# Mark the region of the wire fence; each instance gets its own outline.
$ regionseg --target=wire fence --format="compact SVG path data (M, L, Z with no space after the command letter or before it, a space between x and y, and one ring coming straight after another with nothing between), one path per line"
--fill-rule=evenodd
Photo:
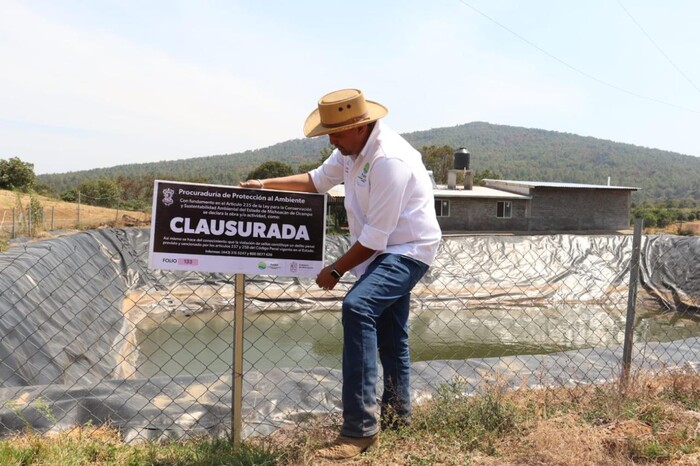
M147 224L150 220L150 213L129 211L117 208L112 209L88 205L51 203L55 205L28 207L18 207L7 209L0 209L0 240L9 240L17 238L32 238L40 236L44 233L56 230L93 228L108 225L136 226Z
M138 229L105 229L11 248L0 255L0 435L29 428L46 433L86 424L107 424L119 429L127 440L216 435L230 432L232 424L233 349L237 279L231 275L156 271L145 267L149 231ZM412 391L415 404L430 398L440 386L458 380L471 391L496 380L513 388L550 386L565 387L615 381L622 377L626 338L629 344L629 367L645 371L696 370L700 361L699 238L640 237L639 282L629 282L634 249L631 236L461 236L444 238L436 262L414 290L409 326L412 364ZM309 279L249 275L244 284L242 419L244 437L269 434L285 427L299 427L318 417L340 412L342 335L341 300L354 281L346 275L332 292L321 290ZM327 261L335 260L348 246L348 238L336 237L327 242Z

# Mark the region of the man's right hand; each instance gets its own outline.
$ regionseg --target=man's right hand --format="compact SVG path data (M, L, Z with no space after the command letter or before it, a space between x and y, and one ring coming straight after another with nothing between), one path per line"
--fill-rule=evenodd
M261 180L256 180L251 180L243 181L239 183L240 187L246 188L259 189L263 189L264 187L264 182Z

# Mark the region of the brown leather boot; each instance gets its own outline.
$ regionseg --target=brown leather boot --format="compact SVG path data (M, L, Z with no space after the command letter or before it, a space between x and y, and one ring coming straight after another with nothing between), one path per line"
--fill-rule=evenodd
M374 436L357 438L340 435L329 447L322 449L317 452L317 457L328 459L346 459L354 457L364 452L372 449L378 447L379 443L379 434L372 435Z

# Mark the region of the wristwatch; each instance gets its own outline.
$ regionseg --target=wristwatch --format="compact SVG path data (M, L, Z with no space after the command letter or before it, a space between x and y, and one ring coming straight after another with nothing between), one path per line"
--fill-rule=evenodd
M335 279L340 280L343 274L341 274L338 270L333 267L330 272L330 273Z

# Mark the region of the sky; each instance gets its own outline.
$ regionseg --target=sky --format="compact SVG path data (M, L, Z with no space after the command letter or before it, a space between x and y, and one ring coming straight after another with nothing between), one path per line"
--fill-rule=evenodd
M381 0L332 1L289 0L0 0L0 160L15 157L33 164L37 175L241 152L303 137L302 124L323 94L341 88L361 88L368 98L389 107L386 123L401 133L451 126L477 121L570 133L700 156L700 2L696 0Z

